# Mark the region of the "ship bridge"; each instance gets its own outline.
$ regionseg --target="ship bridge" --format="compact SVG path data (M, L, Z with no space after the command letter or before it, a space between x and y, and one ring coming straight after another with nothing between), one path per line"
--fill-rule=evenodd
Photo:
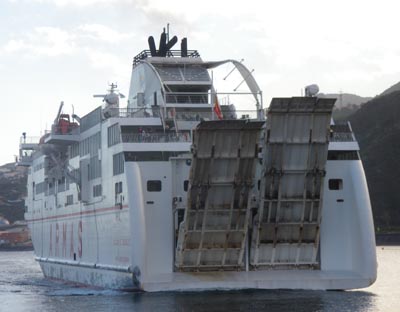
M189 131L197 126L201 120L208 120L221 119L222 117L215 113L215 106L219 105L225 119L236 119L236 109L230 99L238 96L249 95L249 99L254 99L254 103L249 104L250 110L245 109L239 113L246 118L254 118L263 119L262 102L262 93L250 71L242 63L232 60L227 60L216 62L204 62L197 50L188 50L186 37L182 39L180 50L171 50L178 40L175 36L170 40L163 31L160 41L160 46L156 49L154 38L149 36L149 50L145 50L134 57L130 89L128 99L128 110L135 111L135 117L159 117L162 122L164 129L172 129ZM209 70L229 62L233 64L249 88L250 92L243 92L217 93L214 88L212 79ZM220 104L221 97L224 101Z

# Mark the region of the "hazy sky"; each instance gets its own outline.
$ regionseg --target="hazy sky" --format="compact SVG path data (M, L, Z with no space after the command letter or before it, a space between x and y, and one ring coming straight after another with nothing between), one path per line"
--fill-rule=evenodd
M207 0L196 1L154 0L0 0L0 83L2 94L1 142L0 164L13 161L13 155L18 153L19 138L24 131L30 136L39 136L54 120L60 101L65 101L65 112L71 112L74 104L75 113L82 116L102 103L91 96L96 93L104 93L108 82L118 82L120 92L127 94L130 78L132 58L143 49L147 49L147 36L152 35L158 40L160 31L167 23L171 23L171 33L179 38L188 37L188 49L197 49L204 60L245 59L244 63L251 69L255 69L254 75L264 93L264 105L268 106L272 96L286 96L299 95L301 88L308 84L317 83L323 93L349 92L364 96L374 96L400 80L400 42L399 38L400 22L400 1L346 1L334 0L304 1L266 0L261 1Z

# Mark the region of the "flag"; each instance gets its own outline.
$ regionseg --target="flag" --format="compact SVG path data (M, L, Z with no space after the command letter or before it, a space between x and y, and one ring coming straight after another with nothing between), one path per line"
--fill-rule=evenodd
M219 104L217 96L215 96L215 99L214 108L213 108L215 113L220 121L221 120L223 119L223 115Z

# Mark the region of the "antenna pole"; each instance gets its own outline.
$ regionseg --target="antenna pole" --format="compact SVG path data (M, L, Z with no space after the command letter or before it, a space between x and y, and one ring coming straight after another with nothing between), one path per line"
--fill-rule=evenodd
M171 24L167 23L167 42L169 42L169 25Z
M237 90L242 84L242 83L246 81L249 76L251 76L251 75L254 71L254 69L251 70L251 71L240 83L233 91L237 91Z
M230 75L236 68L236 66L234 66L232 70L222 79L225 80L230 76ZM240 61L241 64L244 60L243 57Z
M216 92L214 88L213 81L214 81L213 70L211 70L211 87L212 85L211 94L211 120L214 120L214 108L215 96L215 92Z

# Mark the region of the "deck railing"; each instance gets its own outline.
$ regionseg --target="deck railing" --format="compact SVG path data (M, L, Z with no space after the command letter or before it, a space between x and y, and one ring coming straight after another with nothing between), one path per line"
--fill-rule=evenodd
M354 134L353 134L351 126L349 122L340 122L333 125L331 125L330 141L333 142L349 142L356 141Z
M151 55L151 51L149 50L144 50L134 57L133 62L133 66L136 66L140 61L152 56ZM181 50L168 50L167 53L167 57L181 57L182 53ZM187 57L192 58L196 58L200 57L200 55L197 50L187 50Z
M199 121L203 119L209 120L212 119L218 119L214 112L211 106L209 108L197 109L189 109L191 110L183 109L179 109L179 107L170 107L166 108L166 119L174 119L182 121ZM153 109L145 108L140 109L116 108L114 117L129 118L135 117L138 118L158 118L165 113L161 110L164 109L159 107ZM229 106L225 105L220 105L223 116L223 119L249 119L256 118L257 114L257 110L231 110Z
M173 118L179 120L194 121L204 119L218 119L214 112L214 108L217 102L225 119L259 118L264 119L265 115L261 105L262 101L262 95L249 92L221 92L217 93L207 92L165 92L162 96L161 102L159 97L150 96L141 100L143 107L130 108L108 107L105 111L104 116L109 117L136 118L159 117L167 119Z
M141 133L121 133L122 138L122 142L127 143L149 143L184 142L191 142L190 132L174 133L148 133L145 132Z
M32 136L28 137L21 136L20 139L20 144L38 144L40 140L40 137L36 136Z
M169 104L209 104L210 102L209 97L207 93L199 94L188 94L174 93L170 92L166 94L166 103Z
M330 141L333 142L348 142L355 141L354 135L351 133L346 133L334 132L332 133L331 134Z

